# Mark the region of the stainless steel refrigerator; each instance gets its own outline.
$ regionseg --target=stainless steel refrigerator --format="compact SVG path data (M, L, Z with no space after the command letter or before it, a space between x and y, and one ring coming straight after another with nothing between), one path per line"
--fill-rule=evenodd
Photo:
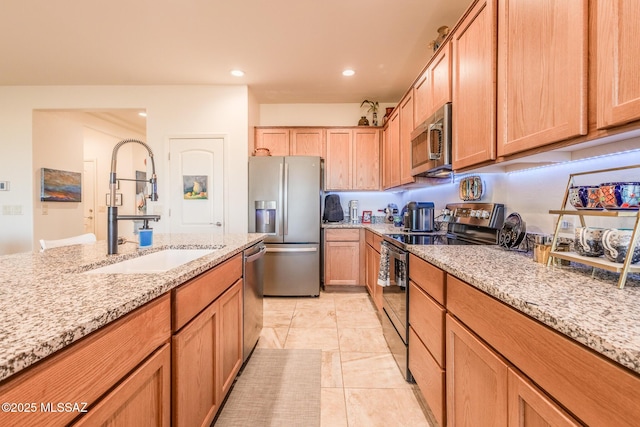
M264 272L264 296L318 296L320 291L320 223L322 188L322 175L321 158L314 156L258 156L249 158L249 232L260 232L267 233Z

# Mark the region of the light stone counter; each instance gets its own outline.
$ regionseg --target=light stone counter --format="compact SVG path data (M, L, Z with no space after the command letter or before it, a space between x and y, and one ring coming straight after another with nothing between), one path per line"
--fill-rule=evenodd
M107 255L106 241L100 241L94 244L77 245L52 249L42 253L23 253L1 256L0 286L0 381L126 314L238 253L263 239L266 235L257 233L253 234L207 235L155 235L153 248L139 251L133 242L118 246L119 255ZM155 274L83 274L86 270L168 248L193 249L218 249L213 253L166 272Z

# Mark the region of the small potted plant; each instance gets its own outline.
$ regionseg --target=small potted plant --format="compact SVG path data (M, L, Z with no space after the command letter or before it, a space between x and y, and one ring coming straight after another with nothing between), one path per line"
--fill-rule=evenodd
M372 112L372 125L374 126L378 126L377 115L379 104L377 101L373 101L365 100L361 103L361 107L366 106L364 105L369 105L369 108L367 112Z

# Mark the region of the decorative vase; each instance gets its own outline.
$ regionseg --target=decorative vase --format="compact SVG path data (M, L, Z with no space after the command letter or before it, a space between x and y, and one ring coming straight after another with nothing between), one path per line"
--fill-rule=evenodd
M358 126L369 126L369 122L366 116L362 116L358 123Z
M378 126L377 116L377 112L375 110L372 114L373 127L374 126Z

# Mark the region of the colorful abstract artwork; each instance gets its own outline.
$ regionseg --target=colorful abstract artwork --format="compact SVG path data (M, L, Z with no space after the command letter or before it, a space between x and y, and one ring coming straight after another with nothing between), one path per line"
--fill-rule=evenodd
M41 195L40 200L50 202L81 202L81 173L45 168L41 168Z
M208 176L204 175L183 175L183 189L184 199L192 200L201 199L208 199L207 186Z

